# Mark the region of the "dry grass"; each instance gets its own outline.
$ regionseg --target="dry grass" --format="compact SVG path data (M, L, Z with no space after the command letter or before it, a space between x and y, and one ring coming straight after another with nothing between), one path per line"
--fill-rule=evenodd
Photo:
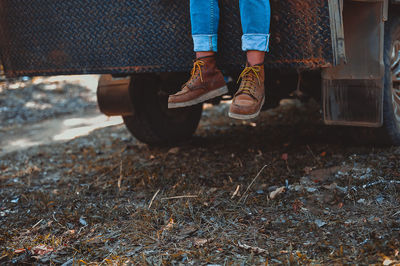
M0 204L0 262L4 264L15 263L28 263L61 264L68 261L80 264L150 264L224 264L337 263L378 263L399 261L400 218L399 209L399 168L400 150L396 148L355 147L341 141L341 129L323 127L317 119L319 110L312 106L305 108L283 108L272 113L265 113L252 125L233 122L212 109L192 141L171 152L166 148L152 148L134 141L120 141L130 137L123 127L106 128L64 144L47 145L9 154L0 158L1 179ZM287 189L272 200L269 194L282 186ZM395 180L369 185L378 180ZM37 254L37 246L42 247L42 255Z

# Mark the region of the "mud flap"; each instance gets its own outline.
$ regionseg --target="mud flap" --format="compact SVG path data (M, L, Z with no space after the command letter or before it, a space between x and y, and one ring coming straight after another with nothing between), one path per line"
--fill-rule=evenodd
M376 82L373 80L349 80L323 80L323 100L324 122L329 125L344 125L353 126L374 127L378 127L382 126L383 116L383 87L381 86L381 82Z
M342 31L337 30L338 35L332 35L334 44L340 38L344 39L345 52L338 65L324 70L322 74L322 87L324 119L325 123L331 125L347 125L356 126L379 127L383 125L383 96L384 84L383 80L384 70L383 54L384 36L384 22L387 17L387 0L376 1L372 2L343 0L343 3L339 0L336 12L342 12L342 16L336 16L343 18L343 23L335 23L342 26Z

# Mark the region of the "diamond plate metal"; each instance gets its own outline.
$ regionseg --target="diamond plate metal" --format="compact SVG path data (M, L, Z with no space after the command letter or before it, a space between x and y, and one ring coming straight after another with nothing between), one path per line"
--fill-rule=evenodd
M192 65L193 52L190 31L189 0L70 0L66 1L52 0L0 0L0 56L8 76L102 73L120 74L124 73L188 71ZM271 0L272 15L270 52L266 62L266 68L320 68L332 62L332 49L329 19L328 0ZM238 0L220 0L221 13L219 47L219 66L226 71L237 71L246 62L241 48L241 31Z

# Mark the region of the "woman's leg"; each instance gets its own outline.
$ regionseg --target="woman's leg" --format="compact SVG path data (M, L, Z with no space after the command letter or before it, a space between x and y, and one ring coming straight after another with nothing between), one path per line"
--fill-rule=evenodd
M257 117L265 101L264 80L264 62L265 52L268 51L269 41L270 15L271 16L269 0L240 0L240 10L243 33L242 40L242 49L247 52L247 65L240 76L241 80L240 86L232 102L229 113L230 117L238 119L251 119Z
M190 9L191 21L192 35L194 46L194 50L196 53L200 53L200 57L206 55L212 55L213 52L217 52L217 37L219 18L219 11L218 0L190 0Z
M168 108L179 108L194 105L222 95L227 93L228 89L221 71L217 68L214 54L217 50L217 37L219 17L219 13L218 0L190 0L191 23L192 27L192 34L194 45L194 49L197 58L194 63L190 79L185 84L179 92L169 97L168 104Z
M271 15L270 5L269 0L240 0L239 4L240 8L242 28L243 32L242 41L242 50L247 52L251 60L257 60L263 59L264 55L268 50L269 42L270 19Z

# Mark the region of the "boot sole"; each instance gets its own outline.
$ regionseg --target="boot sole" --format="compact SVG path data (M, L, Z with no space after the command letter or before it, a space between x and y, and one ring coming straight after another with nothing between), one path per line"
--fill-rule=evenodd
M229 117L232 118L240 120L247 120L251 119L256 118L259 114L265 101L265 96L262 100L262 102L259 109L258 109L256 113L250 114L238 114L230 112L228 114Z
M223 95L228 93L228 88L226 85L222 87L209 92L197 98L186 102L172 103L168 103L168 108L170 109L177 108L181 108L195 105L206 101Z

